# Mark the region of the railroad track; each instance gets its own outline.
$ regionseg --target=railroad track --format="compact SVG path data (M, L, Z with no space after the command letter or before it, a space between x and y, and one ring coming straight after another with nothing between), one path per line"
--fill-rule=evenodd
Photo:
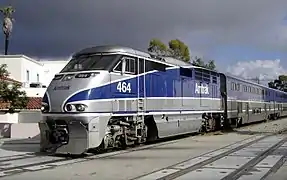
M151 144L147 145L143 145L131 148L124 150L114 151L95 155L93 154L87 154L86 156L72 157L68 157L49 155L45 153L32 153L20 155L12 156L0 157L0 178L17 174L26 172L30 172L42 170L47 169L51 169L59 166L71 164L87 161L97 159L107 158L121 154L127 153L135 151L142 150L174 143L175 143L184 137L188 137L192 135L190 133L189 135L185 135L171 138L167 138ZM269 135L255 135L250 138L235 143L216 151L221 151L225 148L237 147L237 149L260 140L261 139L266 137ZM211 135L219 132L210 132L205 135ZM176 173L171 176L166 178L172 178L176 176ZM217 153L219 152L213 151L212 153ZM185 172L183 170L181 173Z
M264 179L271 173L277 171L282 164L286 161L285 157L287 154L287 134L283 134L277 135L273 133L268 135L258 135L243 141L199 156L173 165L153 172L133 179L134 180L147 180L151 179L162 180L183 180L202 179L223 180L250 179Z
M0 157L0 178L26 172L30 172L42 170L47 169L51 169L59 166L71 164L87 161L98 159L107 158L121 154L127 153L135 151L147 149L164 145L174 143L180 139L170 141L163 141L158 143L138 146L133 148L129 148L125 150L114 151L98 154L91 154L89 153L84 156L78 156L74 157L66 156L61 156L49 155L45 153L31 153L20 155L12 156Z

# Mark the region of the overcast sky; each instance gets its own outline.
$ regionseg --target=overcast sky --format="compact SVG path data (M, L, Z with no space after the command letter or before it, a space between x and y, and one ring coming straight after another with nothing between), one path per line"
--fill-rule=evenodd
M159 38L166 42L177 37L188 44L192 55L202 55L208 59L215 59L220 69L225 70L253 61L256 63L269 61L279 67L281 72L286 72L287 62L287 31L285 19L287 10L287 0L186 0L88 0L0 0L0 6L10 3L16 8L14 28L11 40L11 54L19 53L34 57L57 59L70 56L74 52L84 47L106 44L118 44L146 50L149 40L154 37ZM252 68L249 73L258 73ZM4 49L1 43L0 49ZM0 39L4 38L1 33Z

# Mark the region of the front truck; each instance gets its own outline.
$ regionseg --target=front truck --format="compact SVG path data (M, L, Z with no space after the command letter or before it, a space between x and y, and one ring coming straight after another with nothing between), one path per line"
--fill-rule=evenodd
M144 121L148 119L148 117L144 118L141 116L136 117L136 122L134 117L126 117L118 116L114 117L108 116L81 116L80 114L76 116L71 116L60 114L63 116L43 116L43 120L39 124L41 136L40 148L42 152L47 152L55 154L61 154L80 155L85 153L89 150L95 153L101 152L108 149L123 149L128 146L140 144L146 142L147 138L147 130Z
M40 141L40 147L42 152L49 152L57 154L70 154L79 155L87 152L88 149L100 148L101 143L105 136L108 122L110 117L106 116L89 117L85 116L47 116L43 115L43 120L39 124L41 140Z

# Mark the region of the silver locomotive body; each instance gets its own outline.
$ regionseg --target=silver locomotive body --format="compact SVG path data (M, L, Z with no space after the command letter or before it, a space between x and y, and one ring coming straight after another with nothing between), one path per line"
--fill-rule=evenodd
M97 46L99 47L85 49L75 54L73 58L61 72L54 77L43 98L43 120L39 124L41 135L41 150L57 153L81 154L90 149L124 148L129 145L152 141L158 138L199 131L203 128L215 129L221 126L224 111L221 98L219 73L214 72L194 67L187 63L170 58L162 59L140 51L119 46Z

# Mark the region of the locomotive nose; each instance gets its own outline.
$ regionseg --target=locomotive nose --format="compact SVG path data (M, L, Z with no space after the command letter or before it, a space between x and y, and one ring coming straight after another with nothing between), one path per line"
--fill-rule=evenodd
M101 82L101 79L100 72L79 72L75 73L61 74L56 75L54 79L52 81L47 90L47 93L49 97L48 103L47 101L45 105L43 103L42 112L68 112L74 109L78 111L84 111L87 107L83 104L68 106L64 105L67 99L74 94L79 91L87 89L91 87L97 86L97 84Z

